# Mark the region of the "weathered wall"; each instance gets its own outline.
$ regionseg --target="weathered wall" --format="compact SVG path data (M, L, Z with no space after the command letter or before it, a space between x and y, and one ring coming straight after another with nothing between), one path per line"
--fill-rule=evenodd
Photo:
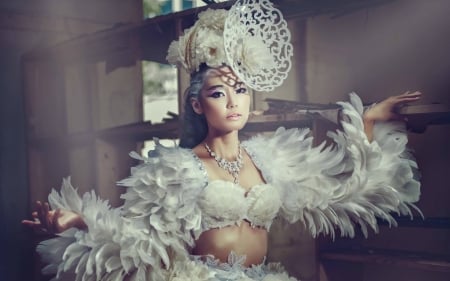
M114 23L141 19L141 1L112 1L108 0L92 1L63 1L47 0L37 1L15 0L15 1L0 1L0 120L1 124L0 137L0 220L2 228L0 232L0 241L2 248L0 255L0 280L10 281L21 280L33 280L34 267L33 262L34 247L31 234L19 224L22 219L29 218L27 166L26 161L26 152L25 111L23 105L23 87L21 63L21 56L25 53L37 48L47 46L68 38L112 26Z
M450 85L448 77L450 70L450 58L448 54L450 47L450 2L445 0L424 1L418 0L399 0L381 6L369 8L334 18L327 16L318 16L308 20L306 30L306 95L309 102L327 103L346 99L349 92L356 91L365 102L376 102L390 95L402 93L407 90L419 90L423 92L423 98L419 103L427 104L435 102L450 104ZM426 217L450 217L448 179L450 171L450 125L429 126L424 134L410 134L410 146L416 151L416 155L422 174L422 198L419 204ZM382 226L380 235L372 235L369 239L362 242L363 246L375 248L385 248L445 254L450 251L449 230L440 230L409 228L388 229ZM398 267L373 265L363 267L364 280L447 280L444 273L435 273Z
M381 6L369 8L333 18L327 15L310 18L307 23L306 48L306 89L309 101L326 103L335 100L346 98L347 93L355 91L367 101L378 101L387 96L409 90L420 90L424 92L423 103L439 102L448 102L450 98L448 91L450 85L446 78L450 70L450 59L447 58L450 45L450 21L448 17L450 2L443 0L428 1L412 0L398 0Z

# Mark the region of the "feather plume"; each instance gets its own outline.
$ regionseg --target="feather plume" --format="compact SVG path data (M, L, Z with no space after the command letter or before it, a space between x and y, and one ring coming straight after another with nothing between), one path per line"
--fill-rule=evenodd
M56 275L55 280L61 280L64 272L73 271L76 275L75 280L99 280L106 281L123 280L125 275L131 280L162 280L165 275L163 265L170 266L169 250L181 257L187 257L186 247L194 244L193 234L200 234L201 213L195 201L206 181L190 151L179 148L165 148L158 143L151 159L133 153L129 155L144 162L132 168L130 177L118 183L129 188L123 196L125 203L121 208L112 209L107 200L102 200L92 191L80 196L70 182L70 178L64 180L60 191L52 190L49 196L50 207L70 210L81 214L87 226L87 230L70 229L62 233L56 238L44 241L37 248L47 265L43 272Z
M356 224L360 226L362 233L367 236L369 230L378 231L376 216L394 226L397 224L391 214L411 215L411 209L418 209L412 204L418 200L420 192L420 184L416 175L417 165L406 149L407 138L404 126L398 122L376 123L374 131L374 142L369 142L365 134L362 116L364 108L357 94L351 93L349 102L340 102L346 120L342 123L343 131L329 132L328 136L334 140L334 144L328 147L323 143L315 147L307 129L279 129L270 137L257 136L247 142L246 147L254 157L266 180L274 182L283 196L282 216L290 222L302 221L313 236L323 233L335 236L335 230L339 229L340 235L354 237Z

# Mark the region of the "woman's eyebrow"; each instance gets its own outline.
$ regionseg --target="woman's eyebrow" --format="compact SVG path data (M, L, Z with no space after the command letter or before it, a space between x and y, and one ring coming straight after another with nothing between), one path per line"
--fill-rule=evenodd
M221 88L224 86L222 85L214 85L209 87L205 90L209 91L217 88Z
M243 87L244 86L245 87L246 86L244 82L238 81L240 82L236 82L236 87Z

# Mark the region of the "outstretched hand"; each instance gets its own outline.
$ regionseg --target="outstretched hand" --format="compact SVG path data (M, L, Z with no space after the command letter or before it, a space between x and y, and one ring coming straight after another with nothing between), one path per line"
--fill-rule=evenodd
M46 201L43 205L40 201L36 201L36 210L32 214L33 220L23 220L21 224L28 226L32 228L37 232L49 234L54 234L62 232L72 227L83 229L87 227L80 215L71 211L60 209L50 210L48 203Z
M401 120L405 119L398 113L398 109L406 105L411 102L419 100L421 96L421 93L417 91L413 92L408 91L400 95L390 97L372 106L364 112L363 118L364 122L364 126L365 132L369 141L372 141L373 137L373 126L375 122L380 121Z
M421 96L421 93L417 91L413 92L408 91L400 95L390 97L386 99L381 102L376 104L365 111L364 116L364 121L374 122L377 121L402 120L402 116L397 113L397 110L401 107L411 102L419 100Z

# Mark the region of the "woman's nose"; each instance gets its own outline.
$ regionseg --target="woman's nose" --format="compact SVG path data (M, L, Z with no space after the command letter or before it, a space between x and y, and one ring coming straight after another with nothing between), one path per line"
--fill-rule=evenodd
M232 108L237 107L237 105L233 103L228 103L227 108Z
M236 93L231 93L233 94L228 95L228 99L227 108L232 108L237 107L237 104Z

